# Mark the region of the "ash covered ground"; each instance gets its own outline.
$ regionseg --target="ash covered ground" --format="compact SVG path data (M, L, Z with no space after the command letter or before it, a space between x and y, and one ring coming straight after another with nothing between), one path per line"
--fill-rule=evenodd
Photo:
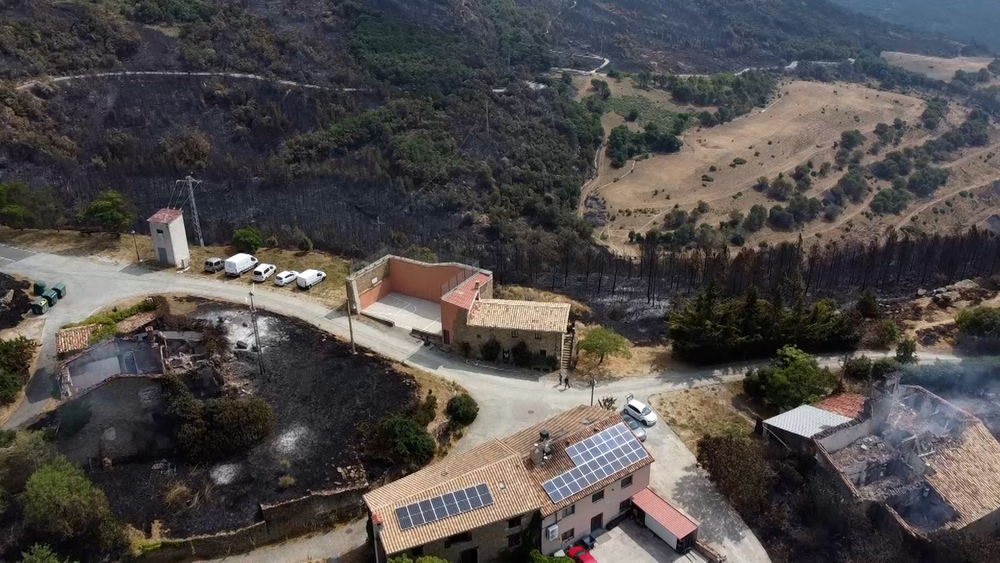
M258 520L260 505L301 497L308 492L333 488L345 480L338 468L361 465L370 479L390 468L371 463L357 449L360 425L378 420L391 413L408 409L419 393L415 379L394 369L389 362L370 354L351 355L349 346L303 322L262 312L258 322L265 374L258 373L256 354L250 350L235 350L236 341L254 342L247 308L211 303L199 306L193 315L199 318L224 321L234 353L228 364L227 386L265 399L274 409L275 425L270 435L250 451L210 465L195 466L181 459L160 454L143 461L120 464L109 470L94 469L90 476L104 488L117 514L137 528L148 530L156 519L161 522L168 536L177 537L236 528ZM191 490L186 502L167 507L168 492L181 485ZM295 484L282 487L278 482L282 475L291 475Z

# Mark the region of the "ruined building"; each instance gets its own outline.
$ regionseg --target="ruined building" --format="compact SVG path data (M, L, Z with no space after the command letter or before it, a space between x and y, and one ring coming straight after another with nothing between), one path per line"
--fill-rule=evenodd
M978 532L994 533L1000 524L1000 445L980 420L921 387L901 385L892 379L872 394L858 417L817 434L812 437L819 462L836 473L854 498L863 502L880 503L904 530L920 535L939 530L969 528Z

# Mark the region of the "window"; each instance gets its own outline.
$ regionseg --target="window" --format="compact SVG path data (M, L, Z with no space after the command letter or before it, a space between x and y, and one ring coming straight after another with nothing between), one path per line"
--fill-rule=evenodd
M595 503L600 501L603 500L604 496L604 490L602 490L592 495L592 503Z
M481 339L481 334L479 334L477 333L476 337L477 339Z
M521 533L515 533L507 536L508 548L513 549L521 545Z
M516 330L512 330L511 332L511 336L512 338L516 338L518 337L518 333Z
M575 531L574 529L570 529L568 530L562 534L562 541L565 542L571 541L574 539L575 535Z
M631 475L621 480L621 488L626 488L632 485L633 481L633 475L632 477Z
M165 232L161 229L156 229L156 233L159 235L163 235L164 233Z
M508 520L508 529L516 528L521 526L522 520L522 516L517 516Z
M417 546L410 551L410 556L414 558L421 557L424 555L424 546Z
M446 548L457 543L463 543L467 542L472 541L472 536L471 532L464 532L448 537L445 541L445 546Z
M571 505L563 509L561 518L565 518L574 514L575 514L575 505Z
M542 349L539 352L540 356L542 357L546 357L546 350Z
M541 333L534 333L534 338L537 340L541 340L542 338L542 337Z
M619 508L619 512L624 512L628 511L631 507L631 499L625 499L620 503Z

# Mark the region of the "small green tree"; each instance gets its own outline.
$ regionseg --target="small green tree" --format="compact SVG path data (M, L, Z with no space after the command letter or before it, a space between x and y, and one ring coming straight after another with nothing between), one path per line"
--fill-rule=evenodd
M426 429L413 420L408 418L393 416L382 420L378 425L374 437L373 443L381 447L388 447L387 456L392 461L411 467L419 467L424 465L432 459L436 450L436 444Z
M911 338L905 338L898 343L896 350L895 360L899 363L904 365L917 363L916 350L917 346L915 340Z
M81 470L60 457L42 466L28 479L25 490L20 497L25 525L35 533L51 537L59 541L82 540L102 550L112 550L120 548L123 538L123 531L112 515L109 503L101 490L94 487Z
M299 250L303 252L308 252L312 251L314 247L313 242L308 236L303 235L298 244Z
M252 227L247 227L236 230L233 235L232 244L238 252L248 253L253 254L262 246L262 236L258 228Z
M118 234L125 232L136 218L136 208L129 198L114 190L107 190L97 195L87 206L81 215L82 222L87 225L99 228L107 233Z
M857 303L857 310L864 318L877 318L879 314L877 297L874 292L869 289L865 289L861 294Z
M479 409L477 402L471 396L466 393L462 393L451 398L446 407L446 412L451 420L460 425L468 425L475 421L478 415Z
M529 367L531 364L532 356L527 344L523 340L512 347L511 354L514 364L520 367Z
M874 328L871 338L871 344L876 347L884 349L895 345L899 340L901 331L896 323L891 319L885 319L877 324Z
M28 551L22 553L21 563L76 563L68 559L61 559L48 545L42 544L34 544Z
M487 361L496 362L501 352L501 345L495 338L491 338L480 345L480 352L483 359Z
M860 380L866 380L870 378L872 373L872 360L865 355L858 357L851 357L845 361L843 369L843 375L845 379Z
M599 357L598 364L602 363L606 356L616 356L628 358L631 357L628 340L611 329L606 327L597 327L588 331L586 335L581 339L578 345L579 350L583 351L591 355L595 355Z
M838 379L829 369L821 368L813 357L793 346L785 346L779 350L777 355L771 362L769 366L749 371L744 381L744 389L747 395L779 410L785 410L816 401L825 396L836 386Z

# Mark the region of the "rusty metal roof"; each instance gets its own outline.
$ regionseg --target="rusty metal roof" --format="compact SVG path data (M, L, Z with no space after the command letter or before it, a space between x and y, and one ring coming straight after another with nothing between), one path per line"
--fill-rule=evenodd
M148 222L153 223L162 223L164 224L169 223L182 216L182 210L178 209L162 208L148 218Z
M646 488L632 496L632 502L646 513L650 517L661 525L677 538L682 539L698 529L698 525L695 521L666 501L650 489Z

